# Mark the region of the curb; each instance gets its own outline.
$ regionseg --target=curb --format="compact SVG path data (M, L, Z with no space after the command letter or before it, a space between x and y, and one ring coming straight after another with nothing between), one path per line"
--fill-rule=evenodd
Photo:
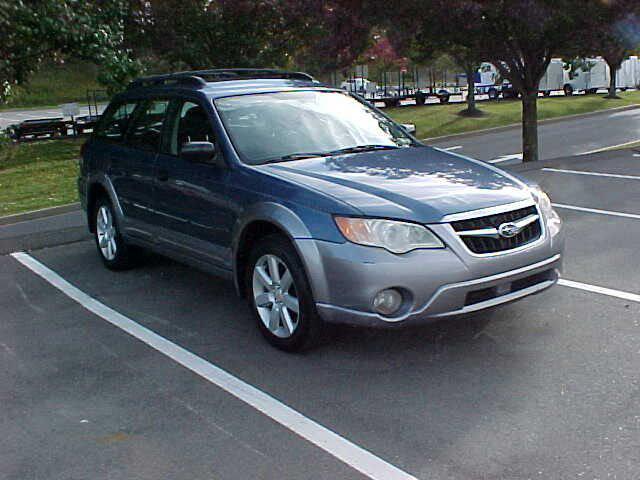
M521 127L521 123L514 123L508 125L453 134L435 137L421 139L421 141L428 142L441 142L455 139L472 137L482 135L488 133L497 133ZM584 118L624 111L638 109L640 108L640 104L634 104L621 107L618 107L579 114L570 115L541 120L537 121L539 125L551 124L561 122L567 120L572 120Z
M79 201L74 203L68 204L21 213L0 217L0 226L9 225L26 221L72 212L80 209L80 205Z
M92 238L85 225L80 227L73 227L57 230L51 230L14 237L0 239L0 255L4 255L12 253L16 251L27 251L62 245L90 239Z

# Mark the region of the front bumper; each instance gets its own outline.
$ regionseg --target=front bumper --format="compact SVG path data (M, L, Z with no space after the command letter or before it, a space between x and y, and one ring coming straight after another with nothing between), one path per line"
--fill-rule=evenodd
M349 243L338 244L308 239L297 240L296 244L305 264L315 298L318 313L326 322L373 326L387 326L423 323L446 317L464 315L509 302L543 291L556 283L561 272L564 241L561 233L552 238L546 235L538 242L517 251L483 257L471 254L456 237L449 224L430 226L445 242L448 248L435 250L418 250L402 255L395 255L382 249L360 246ZM387 288L395 288L401 291L405 299L399 311L393 317L385 317L373 311L372 300L376 293Z

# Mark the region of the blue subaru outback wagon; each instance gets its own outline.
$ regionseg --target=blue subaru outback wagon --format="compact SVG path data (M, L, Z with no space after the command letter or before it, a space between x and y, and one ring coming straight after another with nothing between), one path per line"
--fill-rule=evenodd
M138 79L113 99L83 151L79 180L80 197L102 261L114 271L133 266L139 248L150 249L234 281L239 294L247 299L261 333L276 347L294 351L311 345L319 338L324 322L346 322L357 325L405 325L475 312L542 291L556 283L562 262L563 240L560 220L543 190L489 164L423 145L406 129L357 96L321 85L307 74L274 70L225 69L182 73Z

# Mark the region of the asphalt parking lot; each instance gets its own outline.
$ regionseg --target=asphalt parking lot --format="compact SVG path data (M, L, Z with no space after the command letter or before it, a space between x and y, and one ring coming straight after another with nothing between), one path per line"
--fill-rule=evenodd
M568 234L563 285L473 318L391 331L333 327L324 346L302 355L285 354L268 346L261 338L244 304L235 297L232 285L160 257L150 257L141 268L116 274L103 268L90 240L31 251L28 256L0 256L0 478L15 479L397 479L640 479L640 157L631 150L553 161L520 173L539 182L559 207Z

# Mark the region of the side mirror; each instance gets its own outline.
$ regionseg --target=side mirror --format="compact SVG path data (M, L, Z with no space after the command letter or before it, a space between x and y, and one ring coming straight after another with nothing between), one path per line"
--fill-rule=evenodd
M416 128L415 124L402 124L402 126L408 134L414 135L416 132Z
M214 144L210 142L189 142L182 145L180 156L186 160L196 163L214 163L213 161L216 154L216 149Z

